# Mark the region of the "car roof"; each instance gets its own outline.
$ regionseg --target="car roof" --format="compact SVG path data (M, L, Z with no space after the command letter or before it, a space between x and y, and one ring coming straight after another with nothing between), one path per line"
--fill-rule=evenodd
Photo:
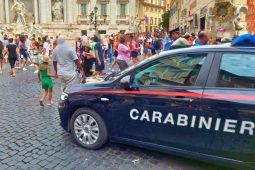
M175 49L164 52L162 52L162 55L166 54L167 55L177 53L190 53L197 52L201 53L206 52L254 52L255 54L255 47L244 47L242 46L232 47L230 43L226 43L226 44L217 45L213 45L195 46Z

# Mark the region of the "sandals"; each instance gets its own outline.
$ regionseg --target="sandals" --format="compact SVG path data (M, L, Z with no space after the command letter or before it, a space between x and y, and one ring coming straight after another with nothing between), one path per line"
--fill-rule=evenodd
M53 102L51 102L46 105L51 106L53 105Z
M40 101L40 106L44 106L44 105L43 101Z
M43 101L38 101L40 102L40 106L44 106L44 105ZM46 105L51 106L53 105L53 102L51 102Z

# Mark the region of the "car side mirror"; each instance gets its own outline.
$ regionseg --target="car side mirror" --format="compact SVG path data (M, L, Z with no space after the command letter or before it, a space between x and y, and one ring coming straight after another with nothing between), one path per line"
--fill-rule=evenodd
M128 76L123 77L120 81L119 83L121 88L125 89L126 90L131 90L132 89L131 86L131 80L130 82L131 78L130 75L126 75Z

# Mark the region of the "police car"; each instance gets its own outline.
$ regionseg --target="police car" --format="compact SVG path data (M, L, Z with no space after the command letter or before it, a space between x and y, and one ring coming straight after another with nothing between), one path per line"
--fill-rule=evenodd
M232 165L255 168L255 52L255 48L250 47L204 46L173 50L148 59L135 66L121 72L115 73L106 77L104 81L82 85L74 85L70 87L62 94L59 109L62 127L72 134L78 144L89 149L99 149L108 141L117 142L160 151L201 160L228 163Z

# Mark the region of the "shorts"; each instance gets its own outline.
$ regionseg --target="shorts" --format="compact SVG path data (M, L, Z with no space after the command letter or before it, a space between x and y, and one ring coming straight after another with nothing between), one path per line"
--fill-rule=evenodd
M126 61L122 60L117 60L117 64L118 64L120 70L122 71L129 67Z
M137 57L138 57L139 53L135 51L131 51L130 56L134 58Z
M52 89L53 87L53 82L51 78L49 77L44 77L40 78L42 79L42 89Z
M101 61L101 65L98 65L98 61L96 61L95 66L95 71L103 71L105 68L104 61Z
M21 54L24 58L25 59L27 60L29 56L27 52L21 52Z
M118 51L114 51L114 55L116 59L118 55Z
M16 60L13 58L9 58L8 61L9 59L9 63L11 67L12 70L15 66L15 64Z
M62 75L58 76L61 78L61 90L63 91L69 86L73 84L78 83L78 78L77 74L73 75Z

